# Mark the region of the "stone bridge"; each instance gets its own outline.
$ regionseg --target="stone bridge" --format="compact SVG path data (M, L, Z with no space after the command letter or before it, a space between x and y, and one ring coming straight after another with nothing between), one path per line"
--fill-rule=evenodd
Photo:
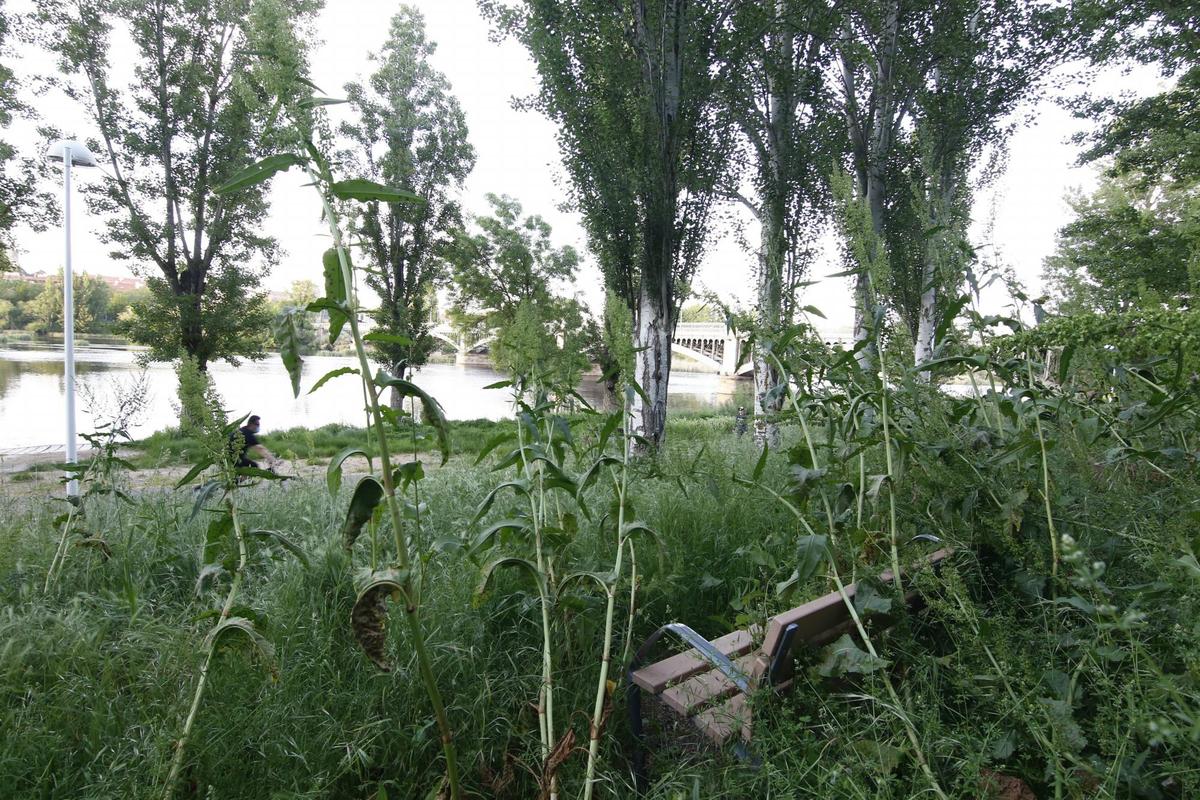
M672 352L687 357L709 368L723 376L746 375L753 374L753 365L749 357L739 368L738 364L746 338L746 334L735 334L723 323L681 323L677 324L675 335L672 340ZM457 364L465 362L467 355L491 343L497 335L492 331L470 338L444 323L429 330L431 335L448 345L455 351ZM852 334L832 335L826 332L825 337L829 343L846 344L852 340Z
M445 322L429 329L429 334L440 341L448 345L454 350L457 364L464 363L469 354L491 343L496 337L496 331L488 331L472 341L468 334L456 330Z

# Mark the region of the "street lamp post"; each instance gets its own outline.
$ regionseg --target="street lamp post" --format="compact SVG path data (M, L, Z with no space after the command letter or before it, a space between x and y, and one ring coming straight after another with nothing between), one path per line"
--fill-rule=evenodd
M85 144L71 140L63 140L53 143L44 156L51 161L63 162L64 186L64 217L65 255L63 289L64 295L63 304L64 364L66 405L66 436L65 463L75 464L77 460L77 444L75 411L74 314L71 246L71 166L94 167L97 163ZM73 478L68 483L67 492L69 497L78 497L78 481Z

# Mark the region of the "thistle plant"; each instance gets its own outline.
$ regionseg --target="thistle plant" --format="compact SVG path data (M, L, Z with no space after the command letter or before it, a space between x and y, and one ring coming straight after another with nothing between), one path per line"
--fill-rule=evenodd
M216 393L190 359L181 364L181 380L206 387L200 392L185 393L185 431L201 441L202 455L176 486L181 489L203 474L208 478L197 488L191 520L205 512L213 516L207 527L196 589L197 595L203 595L209 586L217 587L225 577L230 580L219 607L200 617L214 621L201 646L202 660L190 704L163 789L164 800L172 797L185 761L186 749L205 694L214 658L220 646L239 640L249 643L274 676L277 672L273 645L261 634L262 616L236 604L250 563L251 543L257 541L279 546L306 562L304 552L282 532L267 530L247 530L239 510L236 492L249 481L280 479L274 473L255 468L236 466L236 456L244 443L238 429L245 416L228 421ZM219 498L215 507L207 505L215 495Z
M554 645L556 640L554 621L561 576L559 568L563 548L579 524L574 512L562 510L560 492L573 501L578 486L566 469L566 455L575 446L569 424L555 412L554 392L535 377L518 375L511 380L493 384L493 388L511 387L517 419L516 434L501 434L486 445L479 457L479 462L502 443L515 439L517 447L505 455L494 469L516 468L518 477L498 484L479 505L474 522L478 524L502 495L510 493L518 500L519 509L513 515L488 526L474 538L471 553L481 553L502 538L516 538L522 543L517 552L491 558L482 567L477 596L484 595L498 570L505 568L519 569L534 582L539 596L542 642L542 670L537 703L543 788L551 799L558 796L557 771L563 760L552 757L560 750L554 700ZM563 739L565 751L570 751L570 738Z
M422 560L418 541L409 535L410 529L419 533L419 524L409 524L402 492L424 477L420 462L395 466L386 431L402 423L401 415L381 399L385 390L392 390L394 396L419 402L425 423L435 428L443 463L449 458L449 433L440 404L412 382L391 375L381 369L373 374L366 350L368 340L400 345L411 344L405 337L379 332L363 335L358 322L363 310L357 295L356 269L351 261L343 203L421 204L424 200L406 189L388 187L363 179L337 179L330 163L314 141L313 109L343 101L311 96L296 102L280 100L281 112L290 119L295 150L268 157L238 173L216 191L221 195L239 192L263 182L279 172L295 167L303 169L319 199L333 246L323 256L325 295L306 309L329 313L331 342L348 326L359 366L335 369L318 380L309 393L340 375L358 374L365 396L370 435L378 449L378 472L362 478L355 487L342 531L345 547L352 550L363 528L380 512L394 538L394 562L384 564L381 549L373 546L370 565L356 581L357 597L350 621L357 640L374 663L382 669L391 669L385 651L388 599L403 603L404 617L419 673L437 722L445 762L447 790L453 800L461 797L458 764L449 720L429 655L421 616ZM294 394L299 395L301 364L294 323L286 317L277 329L283 361L291 378ZM361 448L352 448L335 459L329 470L331 487L340 484L342 462Z
M505 539L519 539L518 556L507 546L506 555L494 557L483 566L478 592L484 593L500 567L520 568L538 587L542 620L542 675L538 705L543 787L549 797L558 797L558 772L573 747L576 733L568 727L560 738L555 720L554 675L557 611L562 595L573 586L593 582L604 592L615 591L615 579L590 569L563 573L564 551L580 525L575 510L590 518L583 492L600 476L603 467L617 460L605 453L608 442L621 423L624 410L608 416L601 426L597 448L599 455L578 481L570 472L566 461L571 454L584 461L588 454L579 448L568 420L556 412L566 403L578 403L589 416L597 414L569 383L561 385L555 377L558 372L532 361L525 362L530 374L520 374L493 387L511 387L517 420L516 435L503 434L487 444L480 455L480 461L501 444L515 438L517 447L501 458L496 470L516 468L519 477L499 484L481 503L475 521L482 519L501 495L512 493L523 507L511 517L490 525L476 537L472 550L476 553ZM569 628L562 627L563 638L569 637Z
M599 416L569 387L554 386L537 375L525 375L493 385L512 387L518 427L515 434L501 434L483 447L480 461L502 444L515 439L516 447L500 458L495 470L517 469L517 477L498 484L477 508L476 523L508 494L517 501L516 511L484 528L473 540L472 553L476 556L493 547L503 555L493 555L483 564L477 594L485 593L501 569L511 568L528 577L538 590L542 632L542 674L537 701L543 790L549 798L559 796L558 772L574 746L576 735L569 725L560 733L554 695L555 646L570 633L559 616L559 604L567 592L576 587L594 587L605 599L605 616L594 707L590 716L584 798L590 798L594 792L600 740L609 714L615 683L610 677L617 623L617 597L625 585L625 560L629 560L628 613L623 625L628 653L637 601L637 579L632 537L638 534L655 535L644 523L632 520L628 475L633 437L628 423L633 388L625 392L623 407L601 418L595 442L584 448L576 440L569 422L554 411L568 395L584 405L587 416ZM612 483L612 509L599 523L602 536L615 533L612 568L565 570L565 549L580 524L575 509L591 520L586 495L590 487L606 478ZM583 466L578 478L568 470L567 459L572 453ZM612 452L612 443L620 442L620 455Z
M613 684L609 678L611 662L615 616L615 603L624 565L626 547L633 553L630 537L636 531L651 531L641 521L626 521L629 510L629 472L631 453L635 440L631 424L631 410L635 388L630 386L624 390L622 407L620 411L621 455L619 459L605 453L607 437L603 436L598 448L600 453L589 474L606 468L613 488L616 511L616 545L612 569L607 575L594 575L595 579L602 586L606 601L604 634L593 711L589 729L588 758L585 775L584 798L590 800L594 791L600 739L606 715L606 701L612 694ZM631 581L630 628L636 607L636 575ZM605 429L611 435L613 428L611 418Z
M48 569L43 589L48 593L56 574L60 575L70 549L69 544L71 534L77 531L90 500L102 496L112 496L122 503L132 505L133 501L122 488L124 471L133 469L134 465L120 455L120 447L132 441L128 430L145 408L147 385L146 373L142 372L130 382L116 382L111 404L103 402L90 388L84 387L80 393L91 407L96 424L93 432L80 434L91 450L91 457L83 463L62 465L67 473L64 483L77 483L81 493L67 497L70 509L55 519L55 526L61 526L61 535ZM101 532L83 532L74 546L96 549L106 561L111 555L111 547Z

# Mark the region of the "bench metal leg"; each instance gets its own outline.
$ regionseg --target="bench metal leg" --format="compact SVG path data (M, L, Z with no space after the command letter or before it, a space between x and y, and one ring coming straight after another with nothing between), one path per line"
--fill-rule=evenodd
M646 751L641 698L642 691L633 679L633 673L640 669L646 657L664 633L671 633L696 650L701 657L710 663L744 693L748 695L751 691L750 678L707 640L684 623L671 623L656 630L636 652L627 668L628 699L627 704L630 728L634 742L633 760L635 787L638 794L644 794L648 787L647 755Z

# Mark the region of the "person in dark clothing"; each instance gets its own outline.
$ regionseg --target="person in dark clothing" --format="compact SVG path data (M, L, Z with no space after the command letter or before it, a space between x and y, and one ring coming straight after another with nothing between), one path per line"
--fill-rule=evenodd
M259 464L247 456L264 459L268 462L268 466L273 465L276 459L260 442L257 435L260 430L260 417L252 414L247 420L247 424L238 429L237 433L231 435L231 446L235 443L239 434L242 439L235 466L258 468Z

